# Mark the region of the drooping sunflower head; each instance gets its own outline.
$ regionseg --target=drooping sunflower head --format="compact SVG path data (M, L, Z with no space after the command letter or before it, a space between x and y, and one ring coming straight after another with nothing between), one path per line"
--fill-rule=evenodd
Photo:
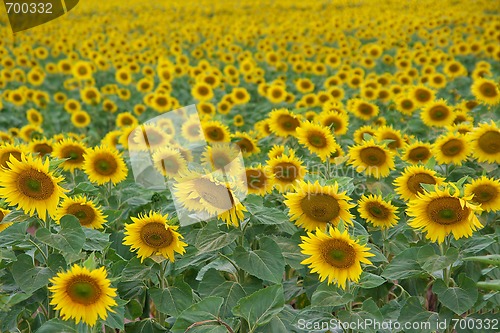
M496 163L500 163L500 130L492 120L491 123L482 123L469 134L470 141L472 146L472 153L475 158L480 162Z
M441 184L444 180L444 178L438 176L436 172L433 170L428 169L420 165L406 167L401 175L395 179L394 184L396 186L395 191L405 200L411 200L416 198L419 193L423 193L423 188L420 184L428 184L432 185L437 184Z
M396 225L399 218L396 214L397 212L397 208L389 202L385 201L380 195L373 195L371 194L367 196L363 195L358 202L358 210L361 217L374 226L382 229L386 229Z
M329 129L321 124L317 124L309 122L303 122L300 127L296 128L296 136L300 144L304 146L312 153L314 153L320 157L323 162L329 157L333 150L333 146L335 142L335 138Z
M59 223L63 216L68 215L72 215L76 217L80 222L82 226L94 229L101 229L106 221L107 216L104 215L100 207L97 207L95 203L84 196L78 196L74 197L69 197L64 200L59 207L56 212L56 222Z
M300 119L290 111L286 109L278 109L272 111L269 115L269 126L271 131L276 135L282 137L287 137L295 133L296 129L300 126Z
M366 174L377 178L386 177L395 166L394 163L394 155L385 145L374 143L376 142L372 139L368 141L365 141L361 144L354 146L349 149L349 163L356 167L358 172L366 172Z
M485 176L480 177L482 178L475 179L469 184L465 185L465 196L472 196L472 201L478 204L481 204L481 208L487 212L492 211L496 211L500 210L500 180L492 178L488 178Z
M348 211L355 206L348 202L352 199L346 195L346 192L339 192L338 184L326 186L321 186L317 181L313 183L301 181L294 186L295 192L286 193L284 203L289 209L289 213L290 219L298 226L303 228L307 231L312 231L318 228L325 230L330 225L337 225L341 219L348 224L353 225L352 219L353 215Z
M431 144L424 142L417 141L407 145L404 149L404 153L402 155L402 159L411 163L416 164L420 162L424 163L428 161L432 156L431 148L432 148Z
M116 288L110 287L111 283L107 277L107 273L104 267L90 271L85 267L74 264L71 269L65 272L58 273L56 277L49 280L53 285L47 288L52 292L50 304L55 306L55 310L59 310L62 318L65 320L73 319L78 323L81 321L91 326L96 324L98 317L104 320L107 318L108 311L115 312L112 307L118 305L113 297L117 297Z
M466 159L471 152L471 146L469 142L469 138L459 133L449 132L450 133L441 136L437 139L433 145L432 150L434 156L439 164L447 164L451 163L459 165Z
M61 159L67 159L59 165L65 170L73 172L74 170L83 166L84 159L84 155L86 152L87 147L82 143L70 138L66 138L59 142L54 145L54 149L51 156Z
M183 236L177 232L179 226L173 226L168 218L168 214L163 215L156 212L150 212L150 213L131 218L133 223L125 225L125 236L122 244L131 246L131 251L136 251L142 263L147 258L153 255L161 255L171 261L175 261L174 252L181 254L185 253L185 247L188 245L182 241Z
M63 180L62 176L57 177L49 171L49 158L43 162L38 158L34 158L30 155L21 154L21 161L11 155L10 160L7 162L8 168L3 170L0 180L0 195L5 201L11 205L17 205L32 217L35 211L41 219L45 220L47 214L53 216L57 208L60 199L67 197L64 193L68 190L62 188L60 184Z
M414 228L421 230L427 233L425 237L434 242L442 243L447 235L452 234L455 239L471 236L473 232L483 227L475 214L481 211L481 208L471 202L472 196L461 197L458 189L445 184L444 189L437 185L434 186L434 190L430 192L425 190L417 195L417 197L409 202L408 206L407 213L412 219L408 224Z
M327 279L328 284L334 283L344 289L347 280L357 282L362 272L361 263L368 264L372 264L368 258L374 256L369 250L368 246L360 245L358 241L353 240L346 231L342 232L334 228L330 228L328 233L316 228L315 234L308 232L306 236L301 236L302 243L298 245L302 248L302 253L309 257L300 263L310 266L312 273L318 273L321 282Z
M105 146L98 146L87 150L84 156L85 162L84 160L83 169L89 178L90 181L101 185L111 181L115 185L125 179L128 173L128 169L120 153L111 147Z

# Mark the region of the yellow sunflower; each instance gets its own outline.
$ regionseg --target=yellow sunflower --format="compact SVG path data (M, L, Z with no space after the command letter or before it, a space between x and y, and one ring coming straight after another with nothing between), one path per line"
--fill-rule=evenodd
M178 183L174 185L174 194L185 209L195 212L206 213L224 221L229 225L231 224L237 227L244 216L245 208L236 196L236 192L240 192L244 185L240 182L235 182L229 179L220 179L212 174L201 175L195 172L189 172L176 179Z
M121 127L133 126L137 126L138 122L137 118L133 116L130 112L125 112L118 114L116 120L116 127L120 128Z
M230 132L228 127L222 123L218 121L208 121L203 123L202 122L202 127L205 137L207 141L212 143L221 142L230 142L231 136Z
M234 138L235 140L235 144L238 145L244 157L247 157L260 152L260 149L257 144L257 140L255 140L252 136L247 133L241 132L237 132L232 135L233 140Z
M435 97L435 92L432 90L422 85L420 85L413 88L410 93L410 96L415 103L419 106L422 106L427 104L433 101Z
M348 202L352 199L343 192L339 192L338 184L326 186L321 186L317 181L313 183L301 181L294 186L295 192L291 192L284 195L286 199L284 203L289 209L288 215L293 222L298 226L303 228L307 231L312 231L318 229L325 230L330 225L337 226L341 218L346 224L353 225L353 215L348 211L355 206Z
M430 127L434 126L437 127L444 127L448 126L452 124L454 119L454 115L452 109L448 105L444 99L441 99L436 101L426 104L426 107L421 112L420 116L424 124Z
M171 223L168 219L168 214L163 215L156 212L150 212L149 214L139 215L139 217L131 217L132 223L125 225L125 236L122 244L131 246L132 251L137 251L137 255L143 263L145 259L154 255L161 255L173 262L175 261L175 252L181 255L185 253L187 244L180 240L184 238L178 231L178 226L171 225Z
M46 155L50 155L53 151L53 144L52 140L44 138L40 139L35 139L30 142L28 146L29 151L35 154L38 154L38 156L43 157Z
M402 147L404 144L402 133L398 130L395 129L390 126L381 126L376 130L375 137L378 141L389 140L393 140L387 144L388 148L392 150L395 150Z
M375 195L371 194L367 196L363 195L358 202L358 210L361 217L374 226L382 229L386 229L392 227L398 223L397 208L389 202L383 200L383 198L379 195Z
M417 141L412 143L405 146L404 151L401 157L404 160L413 164L416 164L420 162L424 163L428 161L432 157L432 153L431 151L432 147L430 143Z
M284 152L285 154L286 147L283 145L273 145L273 146L268 153L268 158L271 159L280 157Z
M65 179L61 176L57 177L49 171L49 158L43 162L38 158L34 158L30 155L22 154L20 162L12 155L7 163L9 169L4 169L0 178L0 197L4 198L9 205L18 205L23 211L31 216L36 212L41 219L45 220L47 214L54 216L60 199L66 197L65 192L68 191L59 185Z
M500 130L492 120L491 123L483 123L476 127L472 132L468 134L472 148L472 153L475 158L480 162L496 163L500 163Z
M477 78L471 86L471 90L476 99L484 104L495 105L500 103L500 90L497 84L492 80L481 78Z
M310 256L300 263L311 267L311 273L318 273L321 282L327 279L329 285L333 283L344 289L347 280L357 282L362 272L361 263L368 264L372 262L367 258L375 255L369 252L370 248L364 245L360 245L358 241L352 240L347 231L341 232L335 228L330 228L328 233L317 229L315 233L308 232L306 236L301 236L302 242L300 245L303 254Z
M395 168L394 159L394 154L391 150L387 149L385 145L375 143L373 139L365 141L361 144L349 148L349 163L353 165L356 168L357 172L364 172L368 175L377 178L385 177L389 175L390 171Z
M399 96L395 98L395 104L396 110L402 113L403 114L411 116L413 113L418 107L417 103L414 102L411 97L404 95L406 96Z
M282 154L281 156L273 158L268 160L267 164L274 176L275 180L275 187L279 192L283 193L293 189L293 185L298 181L302 180L307 172L306 168L303 166L303 162L297 157L295 155L293 151L288 155Z
M359 99L351 99L348 108L351 112L353 112L355 116L363 120L369 120L375 117L379 114L379 107L375 104Z
M250 194L254 194L262 196L272 191L274 184L274 175L270 172L269 168L263 167L260 163L255 166L251 167L247 167L245 170L245 181L247 185L249 195Z
M163 131L160 127L153 125L141 125L138 129L133 131L132 138L133 142L129 142L129 146L133 143L133 147L137 149L154 151L169 144L171 137Z
M287 137L292 134L294 134L296 130L300 125L300 119L295 115L286 109L277 109L272 111L269 115L269 126L271 131L276 135L282 137Z
M76 111L71 114L71 121L74 126L78 128L83 128L88 126L91 122L91 118L89 114L85 111L81 110L77 111Z
M21 156L23 152L27 150L27 148L21 145L14 145L9 143L5 143L1 145L0 146L0 170L3 168L8 168L8 166L7 162L10 160L11 156L12 156L19 161L21 161Z
M346 133L348 129L349 123L349 116L345 113L341 113L337 111L329 110L324 110L317 116L316 120L323 126L328 127L332 129L335 135L342 135Z
M481 178L475 179L469 184L465 185L465 196L473 196L472 201L476 203L481 204L481 208L487 212L500 210L500 182L498 179L490 178L483 176Z
M187 162L182 156L179 150L175 149L171 147L162 147L154 152L152 156L153 164L156 169L166 177L171 178L178 176L181 173L187 171Z
M436 172L433 170L428 169L423 166L418 165L416 166L412 166L406 167L404 171L400 176L395 179L394 184L396 186L395 190L405 201L411 200L417 198L418 194L423 192L423 188L420 184L430 184L432 185L437 184L441 184L444 180L444 178L438 176Z
M34 109L31 109L27 111L26 117L27 119L32 125L37 126L41 126L43 122L44 119L42 114L38 111Z
M446 236L452 233L455 239L472 236L472 232L483 227L474 213L482 211L480 207L471 203L472 195L460 197L459 190L455 187L451 192L451 186L445 186L444 189L435 184L433 192L424 191L418 194L416 199L411 200L408 204L407 213L412 219L408 223L411 227L422 230L427 233L426 238L434 242L443 243Z
M107 277L107 273L104 267L90 271L85 267L74 264L70 270L58 273L56 277L49 280L53 285L47 288L52 292L50 304L55 306L55 310L59 310L62 319L66 320L73 319L78 323L81 321L91 326L95 325L99 316L103 320L107 319L108 311L115 312L111 307L118 305L113 297L117 297L116 288L110 288L110 281Z
M56 222L59 223L61 218L66 215L72 215L79 219L80 223L82 226L94 229L101 229L106 221L107 216L103 215L102 209L96 206L95 203L88 199L84 196L77 196L75 197L69 197L64 200L59 207L56 212Z
M7 223L9 222L2 223L4 217L10 213L10 210L8 210L0 208L0 232L1 232L6 229L14 223Z
M196 116L190 116L183 124L181 128L181 132L183 137L184 138L190 142L195 142L200 141L203 139L203 135L201 131L201 126L199 118L195 115Z
M300 127L296 128L296 135L298 142L307 148L310 152L315 154L319 156L322 161L326 161L326 160L334 150L335 139L330 130L322 125L309 122L303 122Z
M84 155L86 152L87 147L82 143L73 139L69 138L70 139L65 139L55 144L52 152L52 156L61 159L67 159L59 165L65 170L72 172L76 169L82 168L84 161Z
M241 175L244 171L241 166L238 159L240 152L236 145L224 143L220 144L216 143L211 145L206 146L201 156L200 160L205 168L211 172L218 170L222 170L226 173L232 176Z
M467 158L471 151L471 146L467 137L459 133L448 132L450 133L438 137L433 145L432 150L434 156L439 164L447 164L452 163L457 165L461 165L463 161Z
M199 82L192 88L191 92L192 96L199 101L207 101L213 98L214 94L213 93L212 87L208 84L203 82Z
M105 146L101 146L99 147L91 148L87 150L84 156L85 162L84 160L83 169L91 182L101 185L111 181L115 185L123 180L127 177L128 171L127 167L120 153L111 147Z
M369 136L374 137L376 133L376 129L369 125L365 125L360 127L353 133L353 138L355 143L360 144L364 141L365 141L365 136Z

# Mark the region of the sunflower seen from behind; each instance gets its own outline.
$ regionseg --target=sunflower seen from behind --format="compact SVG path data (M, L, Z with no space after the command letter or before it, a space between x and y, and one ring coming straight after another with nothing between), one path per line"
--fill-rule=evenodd
M429 185L441 184L445 179L439 176L435 171L420 165L416 165L414 166L410 166L405 168L401 175L394 180L395 190L405 201L416 199L418 194L423 192L423 188L420 184L431 184Z
M433 242L443 243L446 237L451 233L455 239L472 236L473 232L483 227L475 214L481 212L480 206L472 203L473 196L461 196L458 189L448 184L444 184L444 186L434 185L434 189L430 191L425 190L417 195L417 198L410 201L406 213L412 219L407 223L413 228L426 232L425 237Z
M469 184L465 185L464 192L466 196L473 196L472 201L478 204L481 204L481 208L485 211L489 212L491 211L495 212L500 210L500 180L493 178L489 178L483 175L481 178L475 179Z
M346 230L342 232L335 228L330 227L328 231L324 233L321 229L316 229L315 233L308 232L306 236L301 236L302 241L299 245L302 253L309 257L302 261L301 264L308 265L312 273L318 273L321 282L327 280L328 284L334 283L344 290L348 281L358 282L362 271L361 263L368 264L372 264L368 258L375 255L369 252L370 248L364 245L360 245L358 241L351 238Z
M172 262L175 262L175 253L184 254L187 244L181 240L183 237L178 231L178 226L172 225L168 218L168 214L163 215L157 212L149 212L149 214L140 215L137 217L131 217L132 223L125 225L125 236L122 244L130 246L132 251L136 252L142 263L147 258L156 255L160 255Z
M349 210L355 206L348 202L352 199L344 192L339 192L339 188L338 184L323 186L316 181L315 183L300 181L294 188L296 192L290 192L284 195L285 198L284 203L289 209L288 214L291 220L298 226L303 228L307 231L313 231L317 229L325 230L330 225L337 226L341 219L348 225L353 225L352 221L353 217Z
M99 185L102 185L108 182L111 182L115 185L126 179L128 173L128 169L120 153L116 150L107 146L97 146L99 147L89 148L84 156L85 161L83 165L83 169L90 181Z
M35 211L43 221L47 215L54 216L60 200L66 197L65 193L67 190L60 186L64 179L62 176L55 176L49 169L49 158L43 162L38 158L34 158L30 155L22 154L20 162L13 155L7 163L9 169L4 169L0 178L0 196L10 205L16 205L26 213L33 217Z
M382 196L371 194L367 196L363 195L358 202L358 210L360 214L360 217L364 219L375 227L379 228L384 229L390 228L398 223L397 208L390 202L383 200Z
M104 215L101 208L97 206L94 202L90 200L86 197L82 195L74 197L69 197L64 200L59 207L56 212L56 223L60 223L60 220L66 215L72 215L76 217L79 221L82 226L94 229L101 229L106 221L107 216Z
M116 288L112 288L110 281L107 277L106 269L103 267L93 270L74 264L70 269L65 272L60 272L53 278L49 280L53 285L48 287L51 294L51 299L50 304L53 305L55 310L58 310L63 320L67 320L74 319L77 324L83 322L90 326L94 326L99 317L104 321L107 317L109 312L116 312L111 308L117 305L115 299L116 295Z

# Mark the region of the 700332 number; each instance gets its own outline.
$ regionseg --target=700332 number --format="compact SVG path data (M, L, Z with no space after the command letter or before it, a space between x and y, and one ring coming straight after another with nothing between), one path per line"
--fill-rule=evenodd
M43 14L52 14L52 3L11 3L7 2L5 3L7 10L8 14L12 13L17 14L36 14L34 13Z

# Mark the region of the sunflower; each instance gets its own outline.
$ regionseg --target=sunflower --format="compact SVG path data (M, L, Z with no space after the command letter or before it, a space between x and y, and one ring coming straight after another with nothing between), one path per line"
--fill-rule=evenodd
M82 128L86 127L90 124L91 120L91 119L90 115L85 111L81 110L80 111L76 111L71 114L71 121L74 126L78 128Z
M500 163L500 130L492 120L491 123L483 123L476 127L472 132L468 134L472 148L472 153L475 158L480 162L496 163Z
M292 134L294 134L296 130L300 125L300 121L298 117L286 109L274 109L269 115L269 126L271 131L276 135L282 137L287 137Z
M110 287L110 281L107 277L107 273L104 267L97 269L91 271L85 267L74 264L69 271L58 273L56 277L49 280L53 285L47 288L52 292L50 304L55 306L55 310L59 310L61 316L63 320L74 319L78 323L81 321L91 326L96 324L98 317L105 320L108 314L107 311L116 312L110 308L117 305L114 299L117 296L116 289Z
M390 126L382 126L376 130L375 138L379 141L388 140L393 140L387 144L388 148L392 150L395 150L402 147L404 143L402 133L398 130L395 129Z
M361 263L372 264L367 258L375 255L369 252L370 248L359 244L358 241L351 239L347 231L341 232L335 228L330 228L328 233L317 229L315 233L308 232L306 236L301 236L302 242L300 245L303 254L310 256L300 263L311 267L311 273L318 273L321 283L328 278L328 284L334 283L344 289L347 280L357 282L362 272Z
M72 113L76 111L80 111L81 110L81 106L80 102L74 99L67 99L64 104L64 108L68 113Z
M90 63L82 61L78 61L72 66L71 70L74 77L79 80L85 80L92 79L92 67Z
M418 107L418 105L408 96L400 96L396 98L395 99L395 104L396 110L402 113L403 114L411 116L413 113Z
M152 156L153 164L156 170L162 173L165 177L172 178L177 176L181 173L187 171L187 162L182 156L179 150L175 149L171 147L162 147L154 152Z
M269 86L266 91L266 96L270 102L274 104L278 104L284 102L286 98L287 94L285 89L282 85L274 84L270 86Z
M87 147L82 143L73 139L69 138L70 139L64 139L55 144L52 152L52 156L61 159L68 159L59 165L65 170L72 172L76 169L83 166L84 159L84 155L86 151Z
M404 151L401 157L404 160L411 163L416 164L420 162L425 163L430 159L432 155L431 151L432 147L430 143L417 141L412 143L405 146Z
M194 116L190 116L182 125L181 129L182 137L190 142L195 142L200 141L203 139L203 135L201 131L202 129L199 118L195 114Z
M319 124L308 122L303 122L300 127L296 128L296 135L298 142L308 149L312 153L314 153L319 156L322 161L326 161L326 160L330 155L333 151L333 146L335 142L335 139L329 129Z
M298 181L302 180L307 172L306 168L302 164L303 162L291 151L289 155L282 154L278 157L273 158L268 160L267 164L274 176L275 180L275 186L279 192L283 193L293 189L293 185Z
M348 128L349 124L349 117L346 113L342 113L337 111L329 110L324 110L316 118L319 123L324 126L332 129L335 135L339 136L347 133Z
M268 153L268 158L271 159L277 158L284 154L285 153L286 147L283 145L273 145L273 146Z
M103 215L102 209L96 206L93 202L89 200L84 196L77 196L71 198L69 197L64 200L59 207L56 212L56 222L59 223L63 216L68 215L72 215L76 217L80 222L82 226L94 229L101 229L106 221L107 216Z
M11 156L7 164L9 169L4 169L0 178L0 196L10 205L19 205L17 206L32 217L36 210L40 218L44 220L47 215L53 216L57 208L60 199L66 197L65 192L68 191L59 185L64 179L62 176L56 177L49 171L49 158L43 162L38 158L34 158L30 155L21 154L21 160L17 160L15 156Z
M84 160L83 169L91 182L101 185L111 181L115 185L123 180L127 177L128 169L120 153L111 147L103 146L88 149L84 155Z
M472 201L476 203L481 204L481 208L487 212L492 211L496 211L500 210L500 182L498 179L483 177L474 180L469 184L465 185L465 196L473 196Z
M31 124L35 126L41 126L43 122L44 119L41 113L38 111L34 109L31 109L27 111L26 117L27 119L30 123Z
M238 88L234 88L231 93L232 100L233 100L235 104L245 104L249 102L251 98L250 94L248 92L245 88L240 88L242 87Z
M220 142L230 142L231 135L228 127L219 121L209 121L202 123L202 127L206 140L213 143Z
M101 99L101 95L98 89L94 87L85 87L80 91L80 95L83 102L89 105L96 105L100 103Z
M43 157L52 153L53 151L53 144L52 140L51 140L45 138L41 139L36 139L31 141L28 146L29 151L35 154L38 154L38 156Z
M163 131L160 127L153 125L142 125L136 128L131 134L132 138L131 142L129 136L129 147L132 143L132 145L135 149L148 150L154 151L169 144L171 137Z
M373 139L368 140L370 141L365 141L361 144L349 148L349 163L356 167L357 172L366 172L367 175L377 178L386 177L395 166L394 161L394 153L390 150L387 149L385 145L375 143Z
M359 144L363 143L364 140L365 142L365 136L369 136L374 137L376 133L376 129L369 125L365 125L360 127L354 132L353 137L355 143Z
M138 122L137 118L133 116L130 112L125 112L118 114L116 120L116 127L120 128L122 127L133 126L137 126Z
M11 156L12 156L19 161L21 161L21 155L24 153L22 152L27 150L27 148L21 145L14 145L9 143L5 143L1 145L0 146L0 170L3 168L9 168L7 162L10 160Z
M421 112L420 116L425 125L432 127L432 126L439 127L445 127L450 125L453 123L454 117L452 109L449 107L444 99L441 99L427 104L425 108Z
M192 88L191 93L194 98L199 101L207 101L213 98L214 94L213 93L212 87L208 84L203 82L199 82Z
M0 233L7 228L13 224L12 222L8 222L2 223L4 217L10 213L10 210L8 210L0 208Z
M153 93L151 96L151 104L147 104L149 105L155 110L160 113L165 113L163 112L169 111L172 106L172 102L170 98L166 95L162 93L156 92L158 93Z
M364 101L360 99L354 99L350 100L351 104L348 107L350 111L354 113L355 116L363 120L369 120L375 117L379 114L379 107L376 105L372 103Z
M463 161L467 158L471 151L471 146L467 137L459 133L448 132L450 133L438 137L433 145L432 150L434 156L439 164L447 164L452 163L457 165L461 165Z
M411 200L417 198L418 193L423 193L423 188L420 184L430 184L432 185L437 184L441 184L444 180L444 178L438 176L434 170L428 169L422 166L410 166L405 168L405 169L401 175L395 179L394 183L395 187L395 191L406 201Z
M163 215L156 212L151 212L148 214L140 215L137 217L130 217L133 223L125 225L125 236L122 244L131 246L131 251L136 251L142 263L147 258L154 255L161 255L173 262L175 261L175 252L181 255L185 253L187 244L180 240L184 238L178 231L178 226L171 225L171 221L168 218L168 214Z
M241 132L237 132L232 135L232 139L236 139L235 144L237 144L239 147L244 157L247 157L252 155L253 154L257 154L260 152L260 148L258 147L257 142L252 136L247 133Z
M216 108L212 103L206 102L201 102L196 105L198 111L203 115L208 117L209 118L213 117L216 113Z
M312 231L318 228L325 231L329 224L337 226L341 219L349 225L353 225L353 215L348 211L355 206L348 202L352 199L346 195L346 192L339 193L338 183L328 186L321 186L317 181L313 183L301 181L294 186L295 192L291 192L284 195L286 199L284 203L289 209L288 215L293 222L298 226L303 228L307 231Z
M383 198L379 195L373 195L371 194L368 196L363 195L358 202L358 210L360 214L360 217L364 219L375 227L379 228L384 229L390 228L398 223L397 208L389 202L383 200Z
M426 238L434 242L443 243L445 238L448 234L452 233L455 239L472 236L472 232L484 226L479 221L475 213L481 211L481 207L471 204L472 195L461 197L458 189L455 186L451 194L451 186L445 186L443 190L436 184L433 191L429 192L425 190L417 195L417 198L409 202L406 214L413 218L407 223L412 227L427 232Z
M244 216L246 209L236 197L236 193L240 193L244 187L243 183L229 179L225 177L216 177L222 175L217 172L210 174L199 174L195 172L189 172L176 179L178 183L174 185L174 195L184 208L190 211L208 214L222 220L227 223L237 227ZM224 178L223 180L218 178Z
M247 167L245 170L245 180L244 180L247 185L249 195L250 194L254 194L262 196L272 191L274 184L274 175L270 172L269 168L265 168L260 164L255 165L257 166L251 167Z
M435 92L432 90L424 86L420 85L413 88L410 93L410 96L415 103L419 106L422 106L427 104L433 101L435 97Z
M484 104L495 105L500 103L500 90L497 85L494 81L482 78L477 78L471 86L471 90L476 99Z
M127 85L131 84L133 80L131 72L129 68L125 66L117 70L115 74L115 80L122 85Z
M204 167L212 172L218 170L220 170L232 176L239 175L243 174L243 170L238 158L240 156L240 152L236 145L229 143L217 143L206 146L204 151L201 155L201 161Z

